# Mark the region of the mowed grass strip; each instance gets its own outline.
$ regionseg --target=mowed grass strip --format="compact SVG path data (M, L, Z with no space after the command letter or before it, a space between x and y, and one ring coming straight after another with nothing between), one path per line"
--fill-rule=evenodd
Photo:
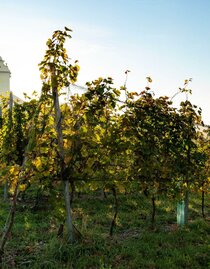
M179 269L184 268L197 269L201 268L205 269L210 268L210 250L209 197L206 201L206 221L201 216L200 196L193 194L190 199L189 223L184 227L177 227L176 222L176 201L168 199L165 197L158 197L157 202L156 222L154 227L151 226L151 201L142 194L136 193L124 195L124 194L119 195L119 213L117 219L117 225L114 230L114 234L111 238L109 235L110 224L114 213L114 200L111 194L107 193L107 198L103 198L97 193L90 194L83 194L75 199L73 206L73 214L75 226L80 230L83 236L81 240L73 245L68 244L64 238L57 238L57 232L60 222L59 218L55 218L57 209L44 204L39 208L34 211L31 205L20 200L15 220L15 224L8 241L4 259L4 269L17 268L71 268L77 269L88 268L103 269L113 268L136 269L140 268L157 269ZM9 207L8 203L3 202L1 194L0 224L2 230L4 225Z

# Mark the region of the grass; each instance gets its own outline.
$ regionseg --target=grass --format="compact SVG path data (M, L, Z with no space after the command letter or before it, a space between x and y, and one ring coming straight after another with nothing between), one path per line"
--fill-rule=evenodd
M151 203L145 196L136 193L131 195L119 195L119 213L117 221L117 225L113 237L109 237L109 230L111 221L113 214L113 198L111 194L108 195L107 199L103 199L95 194L88 195L84 193L80 198L76 198L73 205L73 212L74 222L76 226L81 232L83 236L81 240L73 245L69 244L63 239L57 239L56 235L59 223L60 222L55 220L53 210L47 205L35 212L31 209L29 204L19 203L14 226L8 242L6 246L3 269L19 268L42 269L58 269L62 268L77 269L136 269L140 268L149 269L179 269L184 268L189 269L210 268L210 227L209 222L210 204L210 200L206 201L206 211L208 216L206 220L202 219L200 211L200 197L195 195L190 197L190 203L189 222L187 226L179 229L176 224L176 203L161 197L157 202L157 212L155 228L151 229L150 221L151 217ZM0 200L1 205L0 212L0 225L3 227L8 211L8 205L1 200L2 194Z

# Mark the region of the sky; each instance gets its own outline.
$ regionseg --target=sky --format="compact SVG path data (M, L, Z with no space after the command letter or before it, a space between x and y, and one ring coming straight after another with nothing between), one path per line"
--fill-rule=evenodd
M188 100L202 108L204 123L210 124L210 11L210 0L94 0L49 0L36 1L20 0L0 0L0 55L9 66L11 73L11 90L21 98L24 92L31 94L34 90L40 92L41 84L38 63L42 61L46 48L46 42L55 30L62 29L66 26L72 29L72 38L66 44L68 54L72 61L79 60L80 69L77 85L84 86L87 81L91 81L101 77L113 77L116 88L122 86L125 81L125 71L130 69L127 79L127 90L141 92L147 84L145 77L149 76L153 79L152 88L157 97L161 95L173 96L184 83L185 79L192 78L189 88L193 91ZM186 98L185 94L180 94L174 98L175 105Z

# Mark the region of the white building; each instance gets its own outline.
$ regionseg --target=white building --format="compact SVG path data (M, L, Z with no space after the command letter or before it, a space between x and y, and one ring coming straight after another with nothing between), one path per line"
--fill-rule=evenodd
M7 65L4 61L0 55L0 100L2 96L3 97L7 97L14 101L21 103L22 103L22 100L16 96L11 92L10 85L10 81L11 73Z
M0 95L4 95L9 92L10 92L10 79L11 73L7 65L8 64L5 64L1 56L0 57Z

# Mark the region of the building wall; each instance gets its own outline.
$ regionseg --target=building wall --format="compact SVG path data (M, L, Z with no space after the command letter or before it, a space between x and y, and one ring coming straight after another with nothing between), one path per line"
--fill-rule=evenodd
M10 91L10 75L11 75L10 71L8 67L4 62L1 57L0 55L0 94L4 92Z
M0 95L3 91L4 92L10 91L10 74L8 73L1 73L0 71Z

